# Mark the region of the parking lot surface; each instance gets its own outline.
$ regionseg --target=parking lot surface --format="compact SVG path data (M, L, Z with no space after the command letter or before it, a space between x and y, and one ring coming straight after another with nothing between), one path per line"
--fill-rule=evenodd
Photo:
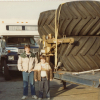
M99 97L99 92L100 90L97 88L90 87L88 86L80 85L76 84L66 83L66 89L63 89L63 86L61 81L60 80L52 79L54 80L50 82L50 88L51 96L51 100L100 100ZM21 100L21 99L23 92L23 85L22 78L21 74L17 76L13 76L13 78L9 81L5 81L4 77L2 76L0 76L0 100ZM38 82L35 82L36 95L38 96ZM30 88L29 86L29 94L27 99L25 100L34 100L31 97ZM44 93L44 97L43 100L46 100L45 95Z

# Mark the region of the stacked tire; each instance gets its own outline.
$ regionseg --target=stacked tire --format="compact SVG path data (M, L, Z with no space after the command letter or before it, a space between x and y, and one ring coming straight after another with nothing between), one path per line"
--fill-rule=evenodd
M70 36L99 36L100 34L100 2L94 1L78 1L76 2L69 2L62 5L62 6L60 5L57 10L57 12L58 14L60 9L60 15L61 16L57 16L57 19L59 18L60 19L56 21L60 21L56 23L60 24L59 25L59 37L60 39L63 35ZM60 6L61 7L61 11L60 8Z
M62 38L64 34L65 35L68 37L71 37L75 39L75 42L72 44L60 44L58 48L58 61L62 62L63 65L66 70L71 72L75 71L73 72L87 71L85 70L99 69L100 67L100 2L96 1L78 1L74 2L68 2L64 4L59 6L57 10L57 23L59 27L58 28L58 38ZM41 29L39 29L39 32L41 36ZM60 14L59 16L59 12L60 10ZM61 10L60 8L61 6Z
M55 34L55 10L49 10L51 11L47 11L40 13L40 16L38 22L38 31L40 35L41 39L43 34L44 35L52 34L53 37Z
M58 54L59 54L58 57L58 61L62 62L64 67L67 68L65 69L72 72L73 71L78 71L76 72L83 71L94 69L99 69L100 67L100 37L95 36L95 37L86 36L88 37L79 36L77 37L72 37L74 38L76 42L70 45L68 44L64 44L60 45L60 46Z

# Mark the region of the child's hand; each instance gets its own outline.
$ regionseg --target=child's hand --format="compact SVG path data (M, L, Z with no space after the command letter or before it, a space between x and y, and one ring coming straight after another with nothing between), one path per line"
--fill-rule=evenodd
M21 71L25 71L23 68Z
M34 71L34 69L31 69L31 71Z
M49 80L52 81L52 79Z
M37 79L34 80L37 81Z

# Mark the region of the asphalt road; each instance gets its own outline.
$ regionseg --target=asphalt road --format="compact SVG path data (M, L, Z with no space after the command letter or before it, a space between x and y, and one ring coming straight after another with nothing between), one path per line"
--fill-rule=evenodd
M63 86L60 80L53 79L53 80L50 84L51 100L100 100L99 97L100 90L97 88L95 88L87 86L74 84L66 83L66 89L63 89ZM3 76L0 76L0 100L21 100L21 99L23 92L23 85L21 73L17 74L19 73L15 72L11 74L13 75L11 76L13 76L11 80L9 81L5 81ZM29 86L29 94L27 99L25 100L34 100L31 97L30 88ZM38 97L38 82L35 83L36 93ZM46 100L45 95L44 93L44 99L42 100Z

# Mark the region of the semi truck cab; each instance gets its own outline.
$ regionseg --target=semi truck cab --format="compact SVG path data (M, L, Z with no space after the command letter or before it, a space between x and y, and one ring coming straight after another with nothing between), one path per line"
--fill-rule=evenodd
M37 56L39 48L39 39L40 39L37 29L37 25L31 24L35 22L34 21L30 21L26 23L26 21L23 21L23 23L15 21L15 23L10 23L10 22L6 20L6 21L1 22L2 30L0 34L0 56L1 64L0 69L4 75L5 79L5 80L9 80L11 77L10 75L10 71L18 71L17 64L18 57L20 54L24 52L24 46L27 44L29 44L31 48L31 52L35 53L36 55Z

